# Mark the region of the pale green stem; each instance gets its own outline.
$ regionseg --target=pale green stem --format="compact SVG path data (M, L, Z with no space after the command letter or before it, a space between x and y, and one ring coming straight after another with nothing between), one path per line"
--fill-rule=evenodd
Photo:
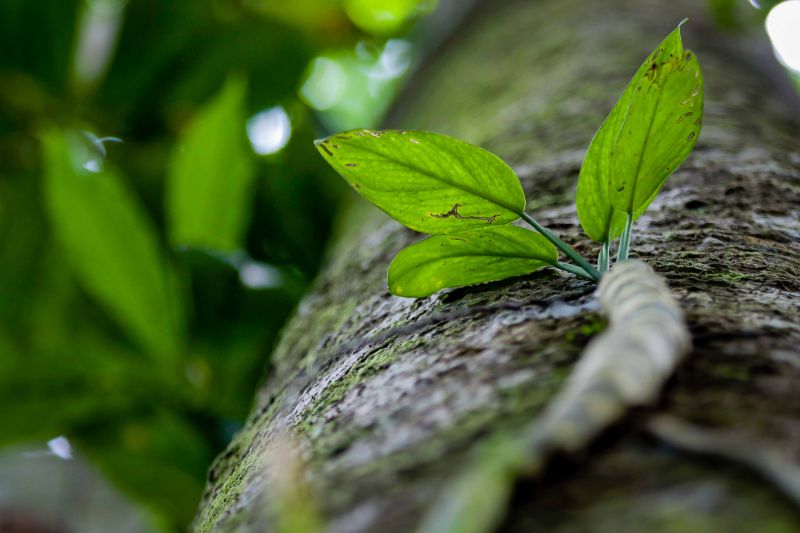
M519 215L530 225L564 253L568 257L584 270L587 275L594 281L599 281L600 277L600 273L575 250L572 247L565 243L549 230L541 225L527 213L523 212Z
M598 259L598 269L601 275L609 271L609 267L610 249L610 245L609 241L605 241L602 246Z
M620 244L617 256L617 262L628 260L631 240L631 236L633 220L632 214L628 213L626 220L625 228L620 241Z
M553 263L553 266L564 271L569 272L574 274L588 279L593 280L593 278L581 268L577 266L556 261L558 262Z

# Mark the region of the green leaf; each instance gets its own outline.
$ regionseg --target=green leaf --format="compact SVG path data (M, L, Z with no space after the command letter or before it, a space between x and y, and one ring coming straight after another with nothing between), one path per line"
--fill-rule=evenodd
M167 211L172 245L224 251L233 251L241 248L242 234L249 219L251 199L250 191L254 175L254 170L245 132L244 102L246 86L242 80L235 79L228 82L219 95L198 114L184 135L181 143L173 154L167 185Z
M426 297L444 288L458 287L499 280L530 273L555 263L558 256L555 246L537 233L512 225L478 229L451 235L434 236L412 245L399 252L390 266L388 276L389 291L398 296L413 297Z
M608 155L613 150L614 138L613 132L618 130L624 114L617 110L627 107L631 94L626 91L594 137L589 147L580 171L577 188L576 206L579 219L584 230L589 237L598 242L612 241L622 233L626 219L625 213L614 209L609 198L608 185L610 180Z
M626 213L631 213L635 219L641 215L659 191L668 177L685 159L695 146L702 123L703 97L703 81L698 62L693 54L684 50L678 26L643 63L592 141L579 177L577 202L579 219L587 234L593 239L601 242L615 238L622 232Z
M356 191L404 225L417 231L434 234L452 233L489 225L502 225L516 220L525 209L525 196L519 180L511 168L498 157L478 147L444 135L419 131L385 131L356 130L332 136L316 143L319 151L332 167L339 172Z
M439 0L345 0L344 5L346 12L356 26L368 33L380 36L394 35L406 29L410 22L421 16L431 13L436 9Z
M51 130L43 136L46 174L45 187L46 208L57 240L63 249L75 275L84 288L107 308L120 325L152 356L175 358L179 356L184 332L183 315L173 272L161 254L154 228L142 209L124 186L120 176L108 171L94 173L84 170L76 160L76 151L63 133Z

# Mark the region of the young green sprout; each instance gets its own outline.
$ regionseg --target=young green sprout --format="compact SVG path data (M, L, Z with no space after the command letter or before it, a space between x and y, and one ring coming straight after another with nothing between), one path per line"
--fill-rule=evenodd
M618 261L628 257L632 222L642 214L666 180L694 147L702 121L702 79L695 56L682 48L679 26L649 55L592 141L579 177L577 203L579 219L588 236L602 244L598 269L525 211L526 199L518 177L502 159L477 146L440 134L420 131L376 131L364 129L337 134L315 143L323 158L361 195L408 228L433 235L400 251L390 266L388 280L391 294L408 297L425 297L442 289L478 284L526 274L550 266L596 281L608 269L610 244L622 234ZM510 224L520 218L533 228L535 232ZM573 263L559 262L559 250Z
M614 240L621 235L617 259L621 261L628 258L632 223L646 210L667 179L686 158L695 146L702 124L703 100L703 79L696 56L683 48L680 33L684 20L645 60L591 142L579 175L577 195L577 210L580 223L588 236L602 245L598 264L601 272L607 271L610 265L610 248Z

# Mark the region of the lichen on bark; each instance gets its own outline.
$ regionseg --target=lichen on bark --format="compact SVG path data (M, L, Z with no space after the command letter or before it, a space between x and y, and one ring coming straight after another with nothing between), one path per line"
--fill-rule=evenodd
M686 312L695 345L655 409L705 427L734 429L798 455L800 408L800 265L800 152L800 127L774 83L738 50L705 25L697 2L543 0L535 2L492 2L482 8L417 76L390 119L393 126L440 131L477 143L499 154L519 172L535 216L588 256L597 250L580 232L573 204L575 183L585 147L644 56L683 16L690 16L684 40L698 55L707 82L705 124L695 151L635 227L633 252L665 277ZM247 425L213 466L195 526L198 531L268 530L274 519L270 510L271 473L265 460L282 434L291 432L308 461L308 480L332 531L407 531L416 526L446 484L464 468L476 443L531 421L557 392L590 336L602 327L589 283L554 271L443 293L419 301L391 297L386 290L386 269L394 253L419 237L376 211L359 206L330 254L331 260L285 330ZM658 444L642 430L651 411L642 410L614 429L583 456L559 460L541 480L519 484L503 527L510 531L617 531L632 523L655 530L790 531L800 527L800 515L770 486L738 466L702 461Z

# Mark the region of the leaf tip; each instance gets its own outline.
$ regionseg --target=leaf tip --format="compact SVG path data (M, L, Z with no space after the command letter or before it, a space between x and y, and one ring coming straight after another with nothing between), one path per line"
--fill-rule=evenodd
M329 149L327 145L330 141L330 137L323 138L314 140L314 144L319 153L324 157L333 157L333 152Z

